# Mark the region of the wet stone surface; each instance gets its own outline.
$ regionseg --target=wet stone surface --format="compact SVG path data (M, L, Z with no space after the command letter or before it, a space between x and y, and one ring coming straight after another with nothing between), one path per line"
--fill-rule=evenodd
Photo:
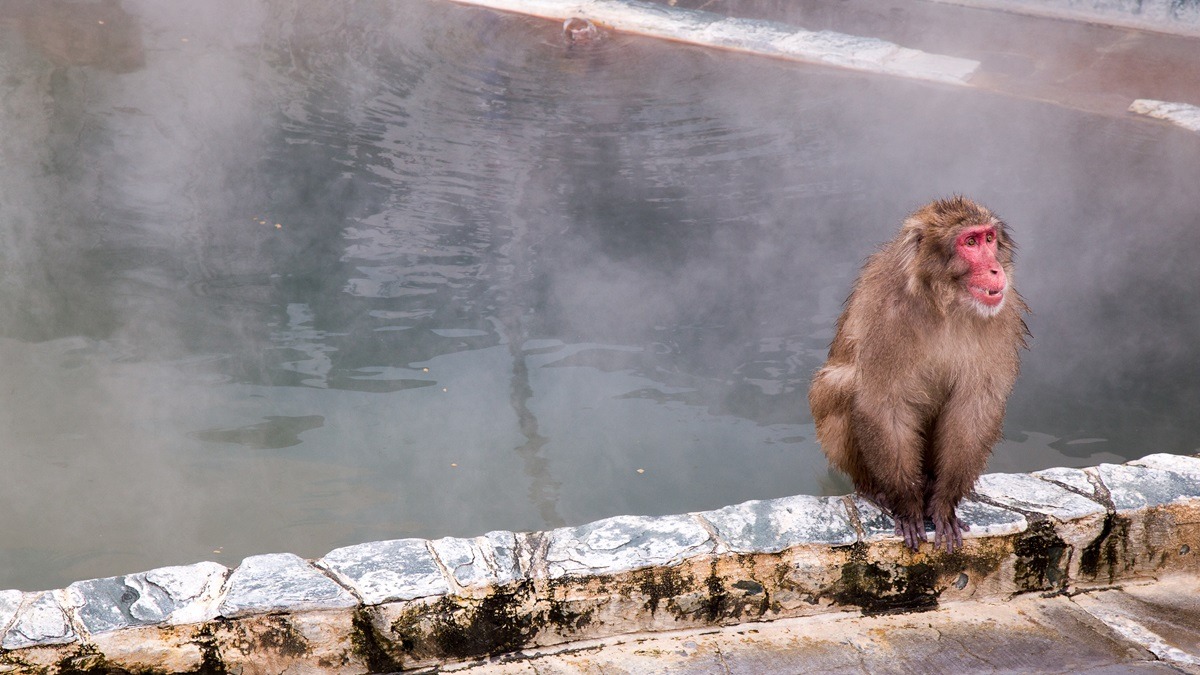
M1126 463L1132 466L1140 466L1178 473L1200 479L1200 457L1175 455L1163 453L1157 453Z
M1095 469L1109 490L1114 506L1118 511L1156 506L1187 498L1200 496L1200 476L1168 469L1146 466L1102 464ZM1191 469L1186 465L1182 465L1185 471Z
M167 622L180 624L205 621L217 617L216 602L220 588L230 570L216 563L206 562L188 566L170 567L131 575L76 582L67 588L67 597L78 619L89 633L96 634L133 626L150 625Z
M1032 473L1031 475L1078 491L1086 495L1095 496L1095 487L1090 481L1087 473L1081 469L1057 467Z
M0 592L0 630L5 627L14 619L20 607L24 595L21 591L15 590L5 590Z
M362 544L336 549L325 556L318 563L358 594L368 606L396 600L408 600L447 593L451 590L424 539L403 539Z
M550 532L550 542L545 558L550 579L570 575L618 573L653 566L672 566L689 557L715 551L716 543L694 517L686 515L656 517L618 516L575 528L561 528Z
M967 499L961 502L957 510L960 519L969 526L969 530L964 532L964 538L977 538L1015 534L1024 531L1028 525L1026 518L1019 513L974 500Z
M1036 513L1044 514L1065 522L1091 515L1103 514L1106 510L1105 505L1028 474L987 474L980 477L975 489L976 493L986 500L998 505Z
M75 642L78 638L54 592L46 591L40 593L28 594L22 606L16 613L15 620L0 642L0 647L11 649L39 645L51 645Z
M752 501L698 514L713 526L721 540L734 552L762 552L775 553L797 545L806 544L850 544L857 540L857 535L846 509L844 501L839 497L796 496L771 500Z
M518 580L521 576L516 552L517 540L515 533L504 531L495 531L477 538L446 538L435 540L430 543L441 562L460 586L467 587L509 583Z
M359 604L354 596L299 556L283 553L247 557L229 578L224 599L218 609L220 616L228 618L280 611L300 611L350 608Z

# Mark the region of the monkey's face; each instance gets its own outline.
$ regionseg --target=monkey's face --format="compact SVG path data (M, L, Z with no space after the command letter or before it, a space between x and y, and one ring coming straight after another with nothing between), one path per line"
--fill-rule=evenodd
M955 255L967 269L961 280L965 297L982 316L995 316L1003 306L1008 288L1008 278L998 256L1000 248L999 241L1001 234L994 224L967 225L955 239Z

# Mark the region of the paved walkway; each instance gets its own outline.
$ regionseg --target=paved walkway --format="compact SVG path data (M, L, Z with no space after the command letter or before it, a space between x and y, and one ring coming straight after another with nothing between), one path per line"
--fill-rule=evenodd
M569 645L558 651L527 651L489 662L444 667L439 671L476 675L536 675L656 673L775 675L798 673L1088 673L1200 673L1200 577L1177 577L1142 585L1049 598L1026 594L1007 601L948 604L932 612L866 618L854 612L712 629L631 636Z

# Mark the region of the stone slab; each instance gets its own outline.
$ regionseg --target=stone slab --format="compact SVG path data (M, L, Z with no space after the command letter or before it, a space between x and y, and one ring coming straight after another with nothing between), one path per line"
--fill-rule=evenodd
M1168 471L1193 477L1200 478L1200 456L1177 455L1164 453L1156 453L1128 462L1128 465L1145 467Z
M551 579L572 575L597 575L614 574L655 566L673 566L690 557L714 552L717 544L696 518L688 514L657 517L617 516L578 527L556 529L549 533L549 543L545 556L546 572Z
M957 511L960 518L970 529L963 533L964 538L979 538L1009 535L1025 531L1028 526L1028 520L1018 512L971 499L964 499L959 505Z
M229 569L211 561L193 565L168 567L131 575L76 582L67 587L67 598L79 621L90 634L98 634L133 626L155 625L161 623L178 624L202 622L216 617L220 591Z
M1106 508L1103 504L1028 474L1008 474L999 473L982 475L975 486L975 492L985 499L998 505L1046 515L1063 522L1106 513Z
M78 637L55 591L44 591L36 593L26 593L12 623L0 642L0 647L7 649L16 649L35 646L67 644L78 641Z
M1115 508L1120 511L1164 505L1183 499L1200 496L1200 475L1152 466L1128 464L1123 465L1101 464L1095 470L1109 491ZM1151 461L1159 466L1174 466L1173 464L1156 461ZM1179 467L1187 471L1190 465L1184 464Z
M315 610L352 608L359 603L352 594L299 556L287 553L248 556L229 577L224 598L218 610L220 616L230 618L273 612L301 612Z
M0 637L2 637L5 630L16 616L25 594L18 590L5 590L0 592Z
M740 553L776 553L795 546L809 544L824 544L843 545L853 543L859 538L841 497L817 497L803 495L770 500L756 500L696 514L712 525L723 545L722 549Z
M435 540L430 543L439 560L458 585L465 588L507 584L522 578L517 552L517 534L505 531L495 531L476 538L446 538Z
M367 543L335 549L318 561L318 565L330 571L341 583L354 590L366 605L375 605L390 601L407 600L450 593L451 588L424 539L402 539Z
M1094 498L1096 494L1095 486L1090 482L1088 473L1082 469L1072 468L1056 467L1040 471L1034 472L1031 475L1043 480L1052 482L1075 490Z

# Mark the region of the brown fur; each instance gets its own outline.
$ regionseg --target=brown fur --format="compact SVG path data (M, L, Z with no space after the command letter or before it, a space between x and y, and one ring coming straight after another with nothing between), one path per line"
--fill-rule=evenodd
M1018 348L1026 346L1027 329L1022 315L1029 310L1013 284L1013 244L1003 222L986 209L963 197L932 202L906 218L898 235L867 261L841 315L825 366L817 372L808 395L820 445L832 464L849 475L860 493L894 515L897 532L914 551L925 538L924 517L933 519L936 543L951 551L962 544L956 506L973 487L1000 435L1005 406L1019 370ZM1009 281L1004 303L992 317L979 312L965 295L966 264L956 255L954 241L964 226L992 224L997 232L997 259Z

